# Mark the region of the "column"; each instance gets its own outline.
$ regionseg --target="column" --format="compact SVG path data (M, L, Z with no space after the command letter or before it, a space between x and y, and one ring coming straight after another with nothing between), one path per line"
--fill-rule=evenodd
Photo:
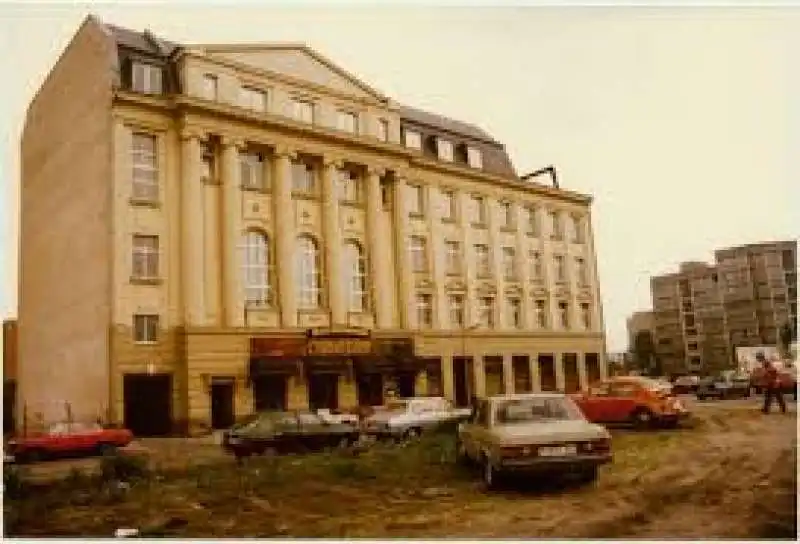
M244 327L244 291L241 279L241 268L239 247L242 232L241 171L239 153L246 143L227 138L223 140L222 159L222 214L221 218L223 274L223 295L225 324L229 327Z
M383 209L382 202L380 180L385 171L381 169L369 168L367 172L366 185L366 225L370 271L371 299L374 308L375 328L384 329L391 328L391 298L385 295L391 292L390 273L388 267L391 261L388 254L391 246L382 239L382 231L380 223L380 215Z
M504 394L512 394L515 392L514 387L515 382L514 377L512 356L509 354L503 354L503 374Z
M541 388L540 367L538 358L540 354L536 353L530 353L529 356L529 365L531 384L531 388L532 392L541 392Z
M407 230L408 226L405 197L406 182L402 177L396 176L393 187L393 228L395 235L396 267L397 279L397 293L398 301L397 306L399 315L400 327L404 329L410 329L414 302L411 288L412 282L407 243Z
M322 177L322 193L323 229L325 265L324 269L327 277L328 306L331 320L330 326L347 326L347 317L344 300L344 293L341 270L341 243L339 217L338 189L337 185L339 170L343 165L339 159L325 156Z
M185 131L181 133L182 147L181 194L181 221L182 225L181 248L182 261L181 265L185 322L186 326L197 326L205 323L205 311L203 282L204 278L203 245L203 197L201 177L201 160L200 133L192 131Z
M474 381L473 385L474 395L479 398L483 398L486 396L485 373L485 363L483 354L476 354L472 353L473 373L473 377Z
M462 255L466 288L464 304L464 324L465 328L469 328L475 325L477 322L476 307L477 309L476 292L472 286L476 283L476 268L475 261L473 257L473 244L472 227L470 222L472 201L469 195L458 191L456 198L459 199L458 214L459 226L462 233Z
M565 376L564 367L563 354L559 352L553 353L554 360L554 364L556 387L557 391L561 392L565 392Z
M443 396L452 402L455 402L453 359L453 354L442 355L441 361L442 367L441 371L442 379Z
M525 217L525 208L518 205L516 223L517 227L515 245L517 273L521 285L522 297L521 301L522 321L524 330L531 330L535 328L534 304L531 299L530 276L530 270L531 266L529 260L528 250L526 242L527 236L527 217Z
M292 328L297 327L297 311L296 294L294 282L294 265L293 252L295 236L295 226L294 207L291 194L292 180L292 166L291 162L294 157L293 152L284 147L276 148L276 155L275 174L272 185L272 197L274 224L275 226L273 234L275 240L276 256L274 269L277 277L278 303L280 309L281 325L285 328Z
M441 220L438 214L438 204L436 188L426 183L423 188L427 205L426 214L426 223L428 230L427 256L429 265L429 275L434 285L432 305L433 309L433 320L432 325L434 330L440 330L444 328L443 324L446 320L447 310L445 295L445 271L441 257L444 253L443 241L441 235Z
M600 377L601 380L605 380L608 379L608 363L605 351L605 342L602 346L602 351L598 355L598 361Z
M580 388L582 390L586 389L589 386L586 365L585 353L580 351L577 355L577 368L579 380Z

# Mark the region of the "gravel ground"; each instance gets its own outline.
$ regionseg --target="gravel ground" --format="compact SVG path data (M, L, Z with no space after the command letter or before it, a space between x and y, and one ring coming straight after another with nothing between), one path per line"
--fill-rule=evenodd
M212 439L142 441L155 463L167 471L157 478L133 486L121 495L83 489L78 483L68 492L44 492L12 504L14 519L6 506L6 525L13 528L12 536L111 536L117 527L161 527L162 534L186 537L237 537L279 536L294 537L525 538L681 538L686 539L779 537L797 533L792 515L796 509L796 413L762 416L754 400L694 404L697 425L690 429L654 432L615 431L613 464L603 469L596 485L580 488L527 483L500 492L486 493L477 476L452 465L452 444L442 442L398 448L378 448L356 458L335 456L257 460L240 469L222 454ZM73 462L47 463L29 469L35 479L51 478L77 465ZM90 468L96 460L82 460L80 466ZM187 461L208 466L186 468Z

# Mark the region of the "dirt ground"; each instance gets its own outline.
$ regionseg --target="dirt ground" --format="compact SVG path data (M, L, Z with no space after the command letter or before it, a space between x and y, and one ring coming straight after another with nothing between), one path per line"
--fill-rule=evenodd
M456 465L451 437L431 437L418 444L402 447L377 447L357 455L345 453L254 460L238 469L211 440L147 442L155 463L160 466L151 478L112 492L74 474L70 485L53 485L21 499L4 501L7 536L110 536L120 527L142 528L145 533L189 537L290 537L527 538L681 538L685 539L785 537L796 534L796 413L762 416L753 403L717 403L695 409L696 425L683 430L650 432L617 431L614 437L614 463L603 469L596 485L585 487L525 483L500 492L486 493L476 475ZM204 466L185 467L186 458Z

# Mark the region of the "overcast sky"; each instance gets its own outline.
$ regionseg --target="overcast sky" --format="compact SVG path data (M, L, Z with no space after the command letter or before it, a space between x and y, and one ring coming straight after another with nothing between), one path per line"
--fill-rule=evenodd
M711 260L714 247L774 239L796 239L800 231L800 69L800 13L797 9L575 8L441 8L421 7L281 8L240 4L236 8L195 5L115 7L96 4L89 7L27 3L0 5L0 170L0 317L16 315L16 266L19 139L28 102L87 13L91 11L107 22L142 30L147 27L167 39L182 42L302 41L395 100L479 125L505 144L519 173L553 163L560 169L562 186L595 195L594 226L609 349L626 348L625 317L650 305L649 276L673 270L682 260Z

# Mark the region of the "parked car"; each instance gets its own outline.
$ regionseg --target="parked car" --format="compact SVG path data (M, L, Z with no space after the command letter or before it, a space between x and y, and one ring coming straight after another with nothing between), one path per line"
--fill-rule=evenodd
M45 432L33 433L18 436L11 439L7 442L4 457L19 463L35 462L45 459L64 457L111 453L120 448L127 446L133 439L133 434L128 429L104 428L100 424L76 422L60 422L50 426Z
M464 462L479 465L482 469L484 483L490 488L498 484L498 476L513 473L576 475L585 481L594 481L598 474L598 467L611 461L611 436L604 427L588 422L569 396L557 393L530 393L524 394L496 396L480 400L469 420L460 424L458 431L458 455Z
M256 454L276 454L311 451L318 451L332 447L346 447L358 442L361 434L358 428L352 424L329 422L317 414L308 412L264 412L249 421L236 426L224 432L222 438L222 448L238 458L246 457Z
M697 392L696 391L701 377L694 375L689 375L685 376L678 376L672 383L672 390L674 394L688 394Z
M697 400L714 399L721 399L746 398L750 397L751 386L749 377L724 374L723 375L704 378L700 380L696 393Z
M472 413L471 408L454 408L447 399L440 397L414 397L393 400L388 402L382 409L377 411L366 420L366 430L368 434L380 438L410 439L419 436L422 432L436 428L450 421L464 420Z
M787 395L792 395L793 399L797 400L797 366L790 361L786 363L773 362L778 369L779 382L783 393ZM762 367L757 367L750 372L750 385L757 394L761 394L763 390L764 371Z
M348 424L355 425L359 425L359 417L357 414L332 411L328 409L320 409L315 412L319 417L329 423Z
M667 388L661 382L640 376L619 376L602 381L581 392L573 394L573 398L588 420L595 423L614 424L631 424L643 428L659 426L674 426L690 414L681 401Z

